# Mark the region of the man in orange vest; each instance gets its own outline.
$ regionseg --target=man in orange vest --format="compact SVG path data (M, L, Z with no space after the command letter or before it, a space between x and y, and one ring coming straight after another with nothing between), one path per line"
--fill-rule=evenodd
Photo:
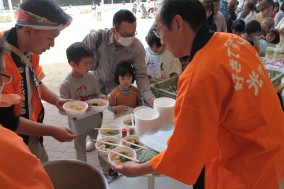
M69 25L72 19L52 0L30 0L25 2L20 6L18 19L15 27L4 33L5 40L11 50L11 53L5 53L4 57L6 69L5 74L12 76L14 79L3 87L3 94L17 94L21 97L21 101L13 107L7 107L8 110L0 111L0 124L18 133L23 135L24 142L28 145L30 150L34 154L43 162L48 161L48 157L43 145L43 140L42 136L47 135L52 136L60 141L70 141L74 138L74 134L67 128L59 127L43 124L44 110L41 100L45 101L56 106L61 109L66 100L60 98L46 87L41 81L44 76L42 69L39 65L39 55L50 48L54 46L54 41L63 29ZM13 112L18 116L11 120L6 118L7 112Z
M243 39L233 34L214 32L205 27L206 19L206 13L201 3L197 0L164 0L163 4L158 13L155 20L155 35L161 38L161 42L178 58L190 54L190 61L180 77L178 83L178 93L175 108L175 131L169 140L167 149L156 156L146 163L140 164L133 162L129 162L114 168L126 176L138 176L150 173L155 171L178 180L187 184L194 184L205 165L205 189L279 189L280 178L283 170L284 140L284 115L277 94L255 49Z

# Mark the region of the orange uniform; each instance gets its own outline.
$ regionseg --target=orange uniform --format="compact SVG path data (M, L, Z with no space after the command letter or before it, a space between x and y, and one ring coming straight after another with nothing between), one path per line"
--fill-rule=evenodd
M243 39L227 33L215 33L201 49L197 51L190 63L179 78L178 87L178 94L175 109L175 130L168 142L168 148L150 161L155 171L174 178L186 184L194 184L205 164L205 189L279 189L280 175L283 169L284 123L284 115L275 90L254 48Z
M0 182L1 188L6 189L54 189L50 179L44 169L40 161L30 152L28 148L20 137L15 133L5 128L0 125L0 149L1 153L0 160Z

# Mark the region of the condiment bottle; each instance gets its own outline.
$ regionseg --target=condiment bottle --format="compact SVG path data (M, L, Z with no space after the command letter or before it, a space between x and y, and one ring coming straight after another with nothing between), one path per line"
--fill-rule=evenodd
M122 138L127 136L127 131L124 127L122 130Z

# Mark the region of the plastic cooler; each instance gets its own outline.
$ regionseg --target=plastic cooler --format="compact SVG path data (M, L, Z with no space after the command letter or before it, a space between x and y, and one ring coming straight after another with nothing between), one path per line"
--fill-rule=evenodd
M284 77L284 72L281 72L276 70L266 69L268 73L269 77L271 81L275 88L276 87L281 83L281 82L283 75Z
M177 89L178 77L174 77L167 80L161 81L156 83L151 86L151 89L153 93L156 97L167 97L171 98L176 99L177 93Z

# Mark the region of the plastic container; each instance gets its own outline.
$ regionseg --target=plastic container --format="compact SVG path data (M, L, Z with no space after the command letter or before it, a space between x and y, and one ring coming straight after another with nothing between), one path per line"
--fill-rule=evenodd
M275 88L276 87L281 83L281 82L283 75L284 77L284 72L281 72L276 70L266 69L268 73L269 77L271 81Z
M265 56L266 62L266 63L270 63L274 61L274 48L272 47L267 47Z
M156 83L152 85L151 89L155 97L167 97L175 99L177 95L177 89L178 77L175 77Z

